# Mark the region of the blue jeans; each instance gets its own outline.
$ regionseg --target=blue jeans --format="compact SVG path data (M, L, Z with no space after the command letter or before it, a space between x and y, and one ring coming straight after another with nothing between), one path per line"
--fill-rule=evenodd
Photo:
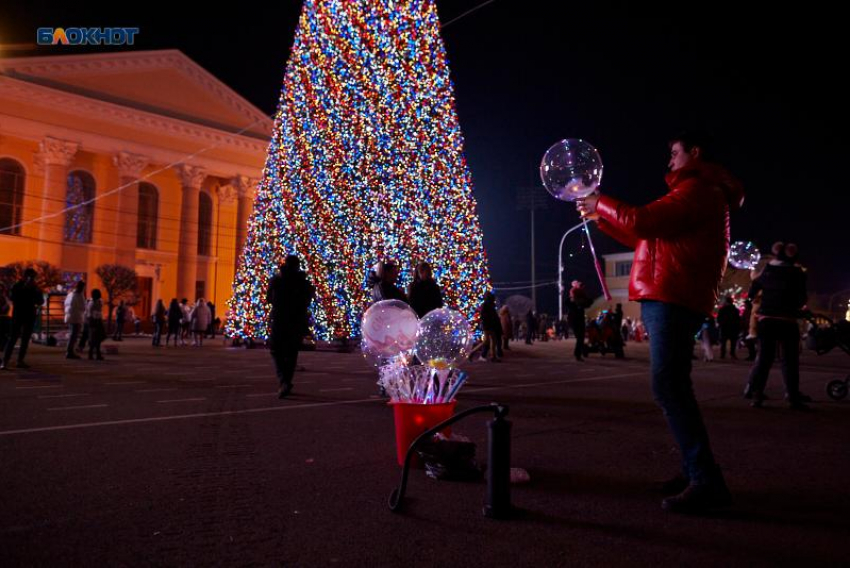
M649 335L653 398L662 409L671 432L680 448L683 461L683 472L693 483L703 484L715 482L720 475L710 447L708 436L694 394L690 375L692 366L691 362L695 335L701 326L704 316L677 305L656 301L643 301L641 308L642 319Z

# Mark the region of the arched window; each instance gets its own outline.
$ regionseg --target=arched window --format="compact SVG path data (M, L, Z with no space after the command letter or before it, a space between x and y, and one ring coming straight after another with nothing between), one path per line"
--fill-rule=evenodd
M23 206L25 174L23 166L15 160L5 158L0 160L0 234L20 235L20 227L14 227L22 221L22 210Z
M145 249L156 249L158 213L158 192L155 186L148 183L139 183L138 206L137 239L137 247Z
M92 242L92 236L94 209L95 179L87 172L78 170L70 172L67 179L66 196L66 204L64 235L65 240L70 242L87 243Z
M197 254L207 256L211 254L212 228L213 206L211 197L206 193L202 191L199 195L198 226L198 245Z

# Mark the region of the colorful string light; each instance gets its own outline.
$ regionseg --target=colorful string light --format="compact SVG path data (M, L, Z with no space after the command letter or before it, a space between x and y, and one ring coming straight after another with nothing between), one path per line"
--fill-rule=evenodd
M269 306L264 301L268 281L287 254L298 254L317 293L312 309L315 337L324 340L359 336L360 319L369 302L367 271L380 259L393 258L403 267L399 286L408 286L415 262L430 262L447 304L473 320L484 292L490 289L487 263L457 116L444 46L439 34L439 21L433 0L306 0L287 66L271 144L249 224L248 237L234 282L226 333L236 337L265 338Z

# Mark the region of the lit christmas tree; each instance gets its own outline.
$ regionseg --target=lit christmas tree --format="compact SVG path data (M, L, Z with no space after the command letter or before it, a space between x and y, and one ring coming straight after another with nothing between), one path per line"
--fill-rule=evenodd
M271 144L249 224L248 236L234 283L226 332L234 336L265 338L268 308L264 301L267 283L286 254L299 254L317 293L312 309L317 339L358 337L361 315L370 302L366 281L369 268L382 259L396 259L402 268L399 286L407 286L417 261L431 262L448 306L455 308L472 320L485 291L490 289L488 269L456 112L444 46L439 34L439 21L433 0L306 0L286 71Z

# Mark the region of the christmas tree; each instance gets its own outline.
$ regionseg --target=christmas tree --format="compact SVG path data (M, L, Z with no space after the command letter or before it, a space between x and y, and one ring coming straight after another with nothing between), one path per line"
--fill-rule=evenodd
M266 284L287 254L297 254L317 291L312 310L315 337L326 340L359 336L360 317L369 303L368 269L382 259L396 259L402 269L399 287L409 284L415 263L430 262L447 304L472 320L484 292L490 288L486 257L456 112L445 49L439 33L439 21L433 0L307 0L304 4L285 75L269 151L249 223L248 236L234 281L226 332L232 336L262 338L267 336Z

